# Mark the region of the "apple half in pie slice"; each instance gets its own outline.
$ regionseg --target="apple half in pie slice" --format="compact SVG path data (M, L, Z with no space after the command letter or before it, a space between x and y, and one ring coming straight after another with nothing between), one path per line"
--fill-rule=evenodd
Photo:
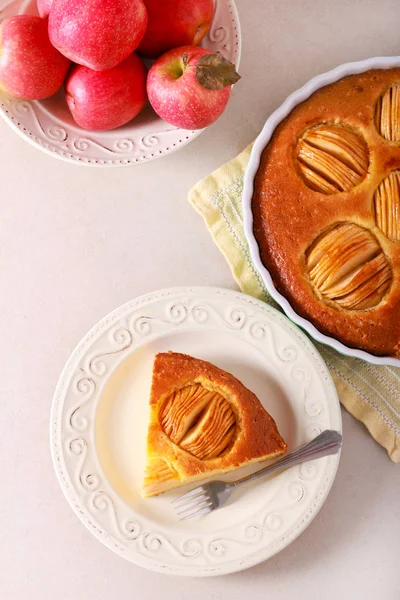
M142 493L142 497L149 497L179 486L233 470L237 468L284 454L288 446L282 438L273 419L263 407L257 397L232 375L207 362L184 354L169 352L157 354L155 358L150 399L150 418L147 442L147 462Z

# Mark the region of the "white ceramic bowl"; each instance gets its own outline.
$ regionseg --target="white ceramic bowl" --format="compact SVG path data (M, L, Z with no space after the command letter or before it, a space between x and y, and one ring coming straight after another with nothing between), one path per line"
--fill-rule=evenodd
M282 120L286 118L295 106L309 98L316 90L349 75L361 73L371 69L386 69L400 66L400 57L376 57L357 62L343 64L330 71L315 77L302 87L290 95L283 103L267 120L253 147L244 180L243 205L245 234L250 247L251 256L271 296L281 307L290 319L305 330L315 340L331 347L344 355L359 358L376 365L388 365L400 367L400 360L392 357L375 356L365 351L349 347L334 338L321 333L311 322L297 314L285 297L277 291L273 283L270 273L262 263L258 245L253 232L253 218L251 206L254 179L258 170L263 150L269 142L275 129Z
M62 91L47 100L29 102L0 96L0 114L13 129L34 146L55 157L77 164L96 166L126 166L154 160L181 148L200 134L204 130L185 130L176 128L162 121L148 105L133 121L115 130L103 132L90 132L82 129L74 122L67 106L63 92ZM239 20L234 0L215 0L215 16L210 31L203 41L202 46L215 53L220 53L238 67L241 53L241 37ZM37 14L36 0L0 0L0 20L18 14Z

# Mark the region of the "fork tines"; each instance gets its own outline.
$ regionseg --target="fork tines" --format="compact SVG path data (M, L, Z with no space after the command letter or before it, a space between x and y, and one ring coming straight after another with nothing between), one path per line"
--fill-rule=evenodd
M206 488L201 486L173 500L172 503L177 516L179 517L181 521L193 518L211 512L215 508Z

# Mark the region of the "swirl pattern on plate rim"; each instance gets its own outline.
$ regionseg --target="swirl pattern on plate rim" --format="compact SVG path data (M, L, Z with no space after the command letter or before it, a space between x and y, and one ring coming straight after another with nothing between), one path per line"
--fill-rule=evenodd
M74 436L65 439L61 446L55 442L55 463L58 474L68 484L79 490L78 496L85 499L85 505L91 507L91 515L98 514L103 526L102 533L92 520L88 524L97 527L96 533L107 543L124 552L142 553L149 556L165 552L191 562L204 557L209 561L218 562L227 559L233 546L253 547L257 548L268 543L273 532L282 532L283 538L288 524L285 514L289 514L292 507L312 500L308 492L308 484L322 476L320 470L312 463L300 466L289 480L285 479L286 503L271 501L266 508L264 515L259 515L256 522L247 523L236 538L226 537L196 539L188 536L177 543L159 532L150 531L136 518L126 518L126 512L120 513L119 499L106 489L107 483L96 466L89 428L95 406L94 400L101 383L115 363L122 360L136 345L167 330L209 327L221 327L248 340L254 345L267 343L277 368L285 369L297 381L303 384L302 401L306 415L307 429L311 437L323 427L318 419L323 410L308 409L310 401L307 393L311 374L304 368L295 343L281 347L275 340L271 324L261 317L259 304L248 299L239 307L229 303L230 292L223 308L214 306L189 294L171 302L167 294L162 300L164 307L158 316L151 315L151 310L140 309L140 302L134 308L124 307L119 319L109 319L104 336L101 330L93 332L90 337L100 337L105 350L93 355L87 354L75 367L70 382L72 389L72 398L76 398L72 408L66 414L68 429ZM63 456L66 452L74 461L73 472L66 474ZM291 333L304 348L304 336L295 329ZM316 352L314 361L319 371L327 371ZM328 476L317 494L324 495L331 480ZM57 439L60 424L56 419L53 440ZM274 312L274 318L287 326L285 318ZM311 515L318 505L316 500L307 514ZM75 509L82 502L75 497ZM86 512L80 507L83 516Z

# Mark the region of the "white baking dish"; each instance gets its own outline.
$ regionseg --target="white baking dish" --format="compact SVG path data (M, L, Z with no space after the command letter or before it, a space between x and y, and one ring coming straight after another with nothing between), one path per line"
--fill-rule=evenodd
M286 118L295 106L309 98L315 91L348 75L357 74L373 69L386 69L400 66L400 57L376 57L357 62L343 64L330 71L317 76L289 96L283 103L267 120L253 147L245 175L243 197L244 228L253 261L273 299L278 303L290 319L305 330L315 340L331 347L345 355L362 359L377 365L388 365L400 367L400 360L392 357L376 356L365 351L349 347L336 339L322 333L308 320L298 315L285 297L277 291L268 270L262 263L258 245L253 232L253 217L251 207L254 179L258 170L263 150L269 142L275 129L282 120Z

